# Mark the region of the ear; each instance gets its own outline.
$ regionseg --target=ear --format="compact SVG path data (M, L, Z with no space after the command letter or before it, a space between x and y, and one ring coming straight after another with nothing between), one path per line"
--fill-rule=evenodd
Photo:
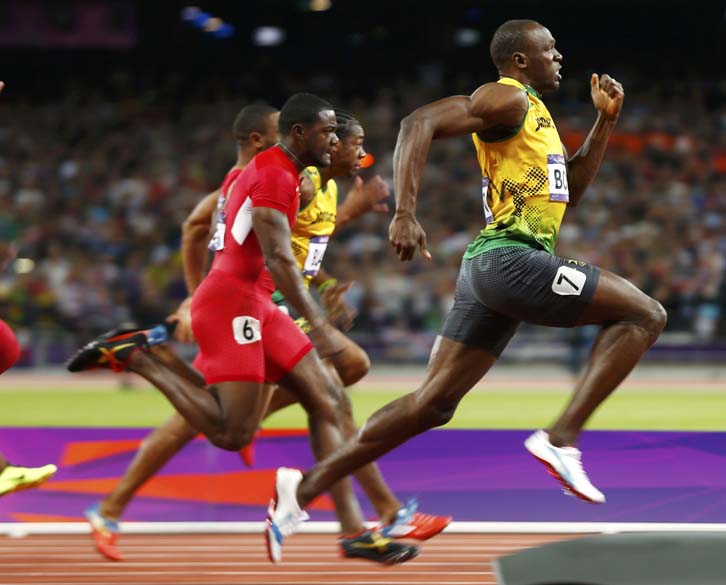
M254 148L258 150L262 147L264 143L264 139L262 134L258 132L251 132L249 138L249 142Z
M527 64L527 56L523 53L517 52L512 54L512 61L515 66L520 69L526 68Z
M304 141L306 136L306 130L303 124L295 124L292 128L291 135L296 140Z

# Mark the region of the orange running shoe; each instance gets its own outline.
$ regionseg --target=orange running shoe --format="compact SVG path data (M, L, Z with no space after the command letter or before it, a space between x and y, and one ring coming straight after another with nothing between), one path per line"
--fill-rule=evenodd
M95 504L85 510L85 516L90 524L92 537L98 552L108 559L114 561L122 561L124 559L117 547L117 542L119 534L118 522L106 518L100 514L99 504Z
M416 499L412 497L403 507L399 509L393 522L380 528L380 532L386 537L395 539L406 538L410 538L422 541L427 540L435 536L444 530L452 520L452 516L439 516L422 513L417 511L418 503Z

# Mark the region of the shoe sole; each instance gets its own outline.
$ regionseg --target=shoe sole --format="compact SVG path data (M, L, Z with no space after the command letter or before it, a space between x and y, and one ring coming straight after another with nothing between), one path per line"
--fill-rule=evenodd
M8 495L14 493L33 488L41 485L53 477L57 471L57 470L48 475L33 482L21 484L7 491L1 493L0 496Z
M143 329L136 329L110 336L105 336L101 339L97 338L89 342L68 359L65 366L68 371L75 373L96 369L110 369L114 371L114 368L104 364L98 364L98 345L101 343L108 343L128 339L143 332ZM91 356L92 351L94 355Z
M363 560L374 562L387 566L402 564L419 556L420 552L417 548L411 548L390 557L377 557L368 557L366 556L353 554L341 549L341 555L343 558L347 558Z
M266 519L265 538L267 552L269 561L275 565L279 562L273 558L272 545L271 538L274 538L274 533L273 535L271 530L272 520L271 515L268 506L268 511ZM273 499L274 505L273 514L276 509L278 501L278 494L276 485L275 481L275 487Z
M567 492L581 500L593 504L602 504L603 502L596 501L575 489L565 480L562 477L550 463L544 459L536 455L530 451L530 454L547 468L548 473L558 481Z
M439 534L451 523L452 519L450 516L447 521L442 526L438 528L434 531L424 531L420 534L416 528L407 536L400 536L394 537L395 539L410 538L421 541L425 541L431 539Z
M108 560L115 562L123 561L124 557L116 550L107 550L104 544L99 542L98 531L92 528L92 537L94 541L95 547L98 553Z

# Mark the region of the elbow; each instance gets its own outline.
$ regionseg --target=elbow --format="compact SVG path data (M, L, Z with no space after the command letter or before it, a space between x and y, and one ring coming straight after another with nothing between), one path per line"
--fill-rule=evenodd
M291 270L297 270L297 266L294 259L281 248L276 248L265 253L265 263L269 271L274 274Z
M401 133L406 133L410 132L414 129L420 127L424 124L426 120L426 116L418 110L416 110L405 117L401 120L400 125L400 129Z

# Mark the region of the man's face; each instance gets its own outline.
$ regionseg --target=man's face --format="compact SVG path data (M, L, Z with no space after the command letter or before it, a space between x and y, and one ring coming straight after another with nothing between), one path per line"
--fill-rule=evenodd
M363 146L365 135L361 126L357 124L351 128L349 133L335 146L331 156L331 165L334 169L336 176L354 176L360 171L361 165L361 160L365 157L366 153Z
M307 127L305 133L305 139L306 149L310 156L314 165L322 168L327 167L331 164L331 152L339 141L335 132L337 125L336 117L333 110L322 110L319 114L318 119Z
M560 71L563 57L555 47L555 40L549 30L542 26L537 26L528 31L528 47L526 52L527 60L527 72L531 80L531 85L539 91L552 91L559 88L561 78Z
M263 140L264 150L278 143L280 139L278 125L280 113L278 111L270 114L267 118L265 132L263 136Z

